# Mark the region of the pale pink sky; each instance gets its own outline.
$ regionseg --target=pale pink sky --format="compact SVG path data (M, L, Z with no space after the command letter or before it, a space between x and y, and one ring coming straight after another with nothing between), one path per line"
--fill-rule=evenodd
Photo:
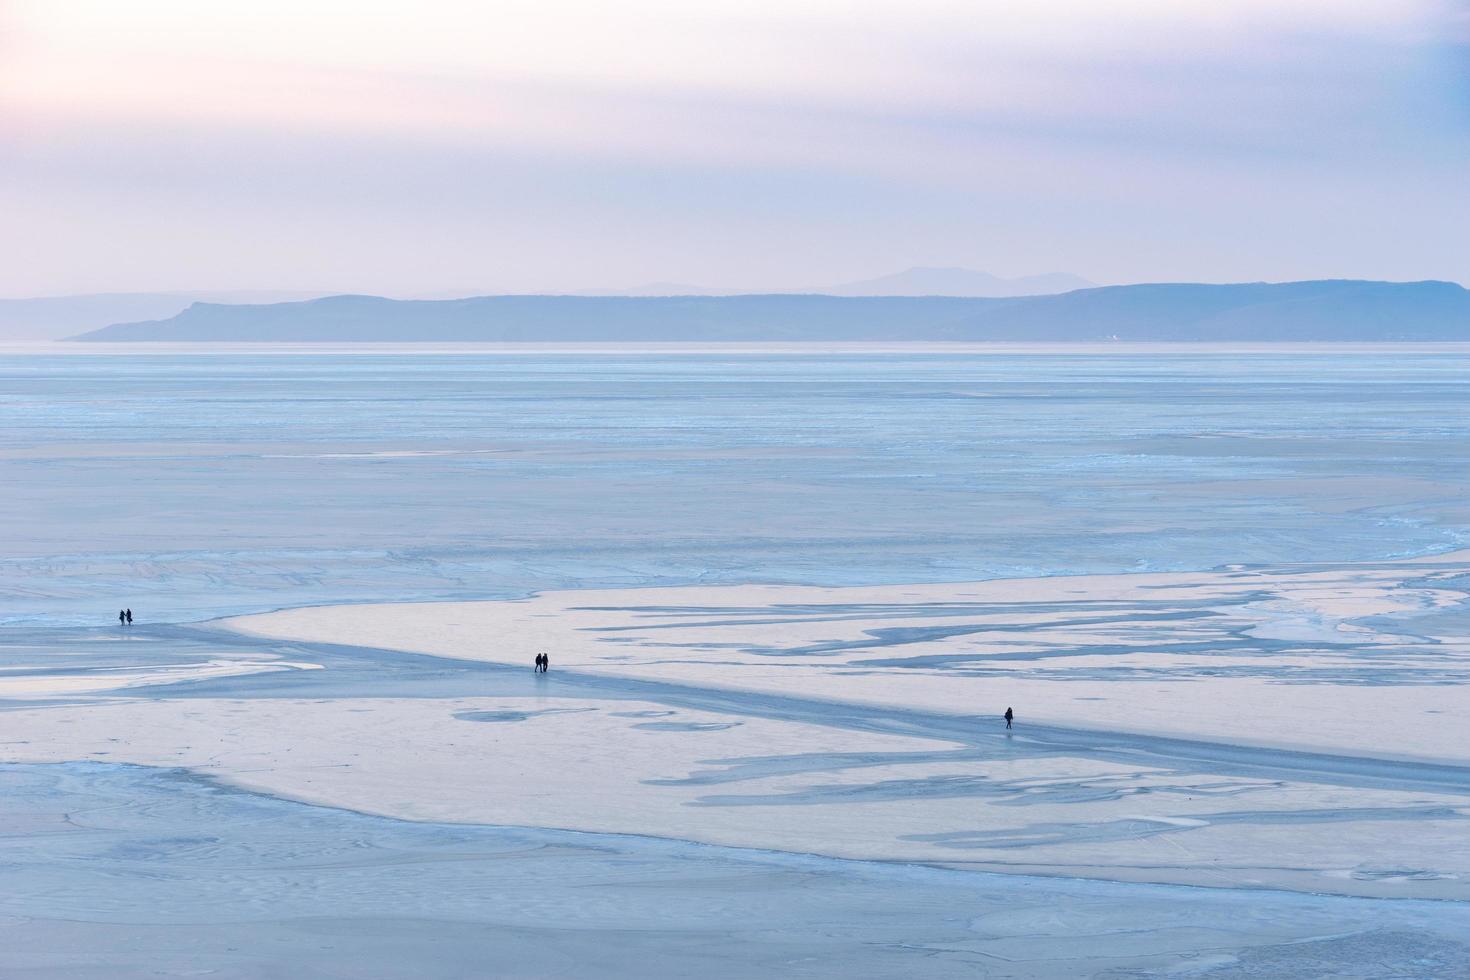
M970 265L1008 276L1063 269L1100 281L1341 277L1470 279L1470 41L1463 5L1413 0L1121 0L835 2L380 2L0 0L0 296L111 290L238 288L348 290L402 295L447 290L560 290L661 281L779 287L839 282L918 264Z

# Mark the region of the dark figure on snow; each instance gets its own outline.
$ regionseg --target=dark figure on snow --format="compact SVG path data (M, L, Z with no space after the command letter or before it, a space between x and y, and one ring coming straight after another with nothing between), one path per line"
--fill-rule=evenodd
M543 654L539 653L534 657L534 670L539 673L541 670L543 662Z
M131 625L133 621L133 615L130 608L125 610L126 624Z
M541 669L542 673L548 672L549 666L549 655L543 652L541 655Z
M1012 708L1008 706L1004 714L1006 725L1006 729L1011 729L1014 715Z
M120 610L118 614L118 618L120 625L125 625L126 621L126 614L125 610Z

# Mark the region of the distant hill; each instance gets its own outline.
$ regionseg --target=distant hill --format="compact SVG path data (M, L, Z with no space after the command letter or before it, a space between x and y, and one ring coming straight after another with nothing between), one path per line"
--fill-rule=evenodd
M1397 283L1354 280L1322 280L1284 283L1208 284L1145 284L1103 287L1017 301L991 316L985 326L1032 340L1071 340L1104 337L1133 341L1470 341L1470 292L1456 283L1436 281Z
M1347 279L1271 284L1148 284L1090 288L1057 295L1010 298L905 297L845 297L825 295L751 295L719 297L492 296L442 301L402 301L369 296L334 296L310 301L259 305L195 304L171 318L109 326L74 338L87 341L389 342L908 341L1470 341L1470 291L1448 282L1388 283Z
M899 273L836 285L803 289L758 290L708 287L674 282L655 282L625 289L581 290L572 294L582 296L706 296L811 294L842 296L936 296L959 297L1008 297L1052 294L1093 286L1088 280L1066 273L1054 273L1010 279L1001 278L986 272L964 268L914 267Z
M292 299L302 299L321 294L241 291L233 292L160 293L113 293L14 299L0 299L0 342L54 340L119 322L170 317L201 300L231 303L258 303Z
M912 333L928 338L962 339L965 323L979 312L980 305L1003 301L947 298L852 298L806 295L758 295L719 297L599 297L534 295L477 297L457 300L405 301L368 296L336 296L307 302L244 306L199 303L169 319L110 326L74 339L90 341L221 341L387 342L402 341L466 342L481 341L730 341L876 340L901 339Z

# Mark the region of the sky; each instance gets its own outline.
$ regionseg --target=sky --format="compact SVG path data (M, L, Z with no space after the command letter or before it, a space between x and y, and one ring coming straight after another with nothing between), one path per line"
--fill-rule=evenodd
M1008 277L1063 270L1100 282L1278 280L1335 277L1470 280L1470 2L1441 0L871 0L519 0L482 2L351 0L0 0L0 297L111 291L234 289L351 291L395 295L579 290L671 281L719 287L796 288L865 278L916 265L968 266Z

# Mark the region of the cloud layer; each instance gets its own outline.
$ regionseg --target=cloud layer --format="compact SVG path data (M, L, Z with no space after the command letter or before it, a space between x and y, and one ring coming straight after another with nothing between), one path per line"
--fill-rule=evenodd
M665 2L339 3L23 0L0 6L0 206L11 218L0 248L0 294L164 288L327 288L403 294L450 289L572 289L656 279L783 286L876 274L915 263L968 264L1011 275L1064 268L1100 281L1348 276L1470 279L1463 229L1470 225L1470 105L1464 8L1415 2L1072 2Z

